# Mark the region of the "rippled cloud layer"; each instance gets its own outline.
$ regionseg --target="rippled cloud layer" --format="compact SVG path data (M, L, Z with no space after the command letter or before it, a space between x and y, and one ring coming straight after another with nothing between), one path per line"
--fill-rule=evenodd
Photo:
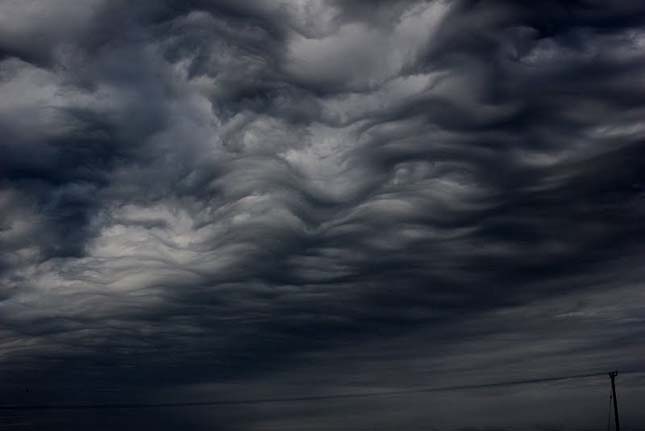
M8 0L0 3L0 374L10 387L5 402L79 400L244 397L250 393L307 395L351 389L373 390L421 384L471 382L479 376L536 375L636 367L643 353L645 298L641 288L645 206L645 6L639 1L478 1L186 0L142 1ZM316 405L301 409L250 408L237 413L178 414L164 426L209 429L214 422L231 429L297 429L301 426L401 429L430 423L423 407L398 399L353 405L357 415L347 417L341 405ZM498 402L459 398L433 417L435 426L505 425L589 425L598 421L575 409L558 413L547 423L527 395L504 394ZM632 384L631 425L645 424L645 416L634 407L645 398L641 385ZM487 405L517 405L517 414L502 418L487 415ZM132 412L131 425L148 420Z

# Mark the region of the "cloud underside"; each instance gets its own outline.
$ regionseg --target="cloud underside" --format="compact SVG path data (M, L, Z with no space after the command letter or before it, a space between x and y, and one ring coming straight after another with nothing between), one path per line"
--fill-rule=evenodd
M80 383L98 388L110 381L126 381L148 395L179 387L192 397L211 385L256 384L259 391L289 383L285 391L312 391L297 384L320 372L322 389L356 377L359 385L397 387L420 377L409 370L421 357L461 382L477 369L498 370L506 362L538 372L569 369L574 358L582 369L615 365L606 349L623 351L622 365L633 365L644 331L638 282L645 235L645 120L645 7L638 1L517 2L505 1L139 1L8 1L0 2L0 364L18 392L28 380L46 399ZM222 417L241 429L254 424L237 417Z

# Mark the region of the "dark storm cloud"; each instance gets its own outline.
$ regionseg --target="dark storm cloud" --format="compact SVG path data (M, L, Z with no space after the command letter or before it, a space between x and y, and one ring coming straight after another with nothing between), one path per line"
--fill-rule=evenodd
M404 386L444 369L446 382L466 382L477 369L499 379L501 365L509 361L520 379L522 370L578 372L560 361L576 361L584 370L621 365L633 368L643 330L636 272L644 238L643 149L645 9L639 2L545 2L538 8L528 2L426 1L209 1L119 2L58 0L53 2L11 1L0 4L0 322L0 353L12 397L24 402L134 396L157 399L163 395L242 394L243 388L280 393L315 391L306 381L321 372L320 393L357 378L359 388ZM256 418L194 418L196 430L207 420L220 420L240 429L254 428ZM616 365L602 351L618 348L626 358ZM514 423L539 424L539 416L518 414ZM374 422L397 424L398 416L373 414ZM276 414L268 423L286 427L279 413L260 412L258 417ZM472 399L473 417L490 422ZM422 358L434 365L408 372ZM571 413L555 423L572 423L581 418ZM339 419L332 414L319 422L336 426ZM308 412L282 411L302 420ZM444 418L436 423L459 425Z

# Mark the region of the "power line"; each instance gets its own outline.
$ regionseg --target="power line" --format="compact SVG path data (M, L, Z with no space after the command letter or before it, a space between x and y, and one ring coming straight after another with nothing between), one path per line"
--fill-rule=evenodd
M121 409L173 408L211 406L246 405L278 403L301 402L308 402L329 400L395 396L419 393L425 393L483 389L530 384L548 383L560 381L606 376L608 373L594 373L538 378L465 385L429 387L420 387L387 391L351 393L344 393L321 395L268 398L225 400L216 400L176 402L142 403L69 404L0 405L0 410L86 410ZM641 373L637 371L627 371L620 374L628 374Z

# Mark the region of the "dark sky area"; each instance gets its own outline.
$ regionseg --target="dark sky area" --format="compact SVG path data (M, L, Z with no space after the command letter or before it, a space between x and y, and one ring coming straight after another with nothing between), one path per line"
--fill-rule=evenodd
M227 430L235 431L604 430L607 424L610 379L606 376L528 384L350 398L324 398L336 394L367 394L620 371L617 381L623 429L645 429L645 77L645 2L641 0L524 1L520 0L0 0L0 406L220 402L210 406L26 411L0 409L0 430ZM225 404L233 400L281 399L285 402Z

